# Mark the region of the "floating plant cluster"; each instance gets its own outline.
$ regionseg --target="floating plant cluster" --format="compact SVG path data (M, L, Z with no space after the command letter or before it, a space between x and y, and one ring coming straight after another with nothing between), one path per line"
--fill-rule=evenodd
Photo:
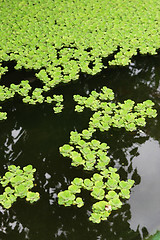
M94 199L98 200L92 207L92 211L91 215L89 219L94 223L99 223L103 220L107 220L107 219L110 214L112 210L116 210L122 206L121 198L124 199L130 199L130 188L134 185L134 180L120 181L120 177L118 173L116 168L110 167L101 171L100 174L96 173L90 178L92 179L87 178L83 180L82 178L75 178L71 183L67 190L63 191L58 194L58 204L66 206L77 205L80 209L84 204L82 197L76 197L77 194L81 193L81 189L85 189L91 192L90 194Z
M89 97L83 97L79 95L74 95L74 100L79 104L75 106L75 111L82 112L86 108L90 108L93 112L89 122L89 128L82 131L82 133L71 131L69 144L65 144L59 148L60 152L64 157L68 157L72 160L71 165L76 167L83 166L83 169L87 171L99 171L99 173L94 173L90 179L75 178L71 183L67 190L61 191L58 195L58 203L65 206L77 205L77 207L82 207L84 203L83 199L79 196L75 196L81 193L82 188L91 192L90 195L98 201L92 205L92 212L89 220L95 223L99 223L103 220L107 220L112 210L116 210L122 206L122 199L129 199L130 195L130 189L133 185L135 181L131 180L125 181L121 180L116 168L109 167L110 159L106 152L110 148L106 143L102 143L98 140L94 139L91 140L93 133L98 129L103 132L108 131L111 127L124 128L128 131L133 131L140 127L145 126L146 122L145 118L155 118L157 115L156 109L153 109L154 104L151 100L147 100L142 103L135 104L135 102L129 99L121 103L116 104L113 102L114 98L114 94L112 90L104 86L99 93L92 91Z
M42 103L45 99L46 92L53 88L58 84L62 83L66 83L79 78L79 73L83 72L94 75L107 65L103 63L103 59L109 56L113 56L112 60L108 61L108 65L128 65L133 55L136 55L138 50L142 54L157 54L156 50L160 48L160 1L156 0L149 1L141 0L111 0L113 1L105 0L80 0L76 1L70 0L24 0L26 1L18 0L15 1L7 0L7 6L5 1L0 1L0 20L1 24L0 31L0 76L5 75L8 70L6 63L13 61L15 64L14 68L17 70L24 69L31 69L35 70L35 76L41 81L42 87L33 89L30 82L27 79L14 86L11 82L9 87L1 86L0 91L1 101L13 97L15 93L19 94L24 102L31 104ZM6 119L6 114L0 112L0 119ZM63 108L60 106L56 107L55 112L60 112Z
M75 106L75 111L82 112L86 108L90 108L94 113L90 119L89 124L89 130L98 129L103 132L103 131L107 131L112 127L122 128L123 127L128 131L133 131L137 129L137 126L145 126L146 122L145 117L154 118L158 115L155 109L153 109L154 104L151 100L147 100L142 103L138 103L136 106L134 101L129 99L124 101L124 103L118 103L116 104L111 101L114 99L114 94L112 90L104 86L99 94L95 91L92 91L89 97L83 97L79 95L74 95L74 100L79 104Z
M33 173L37 170L31 166L33 165L29 165L25 167L24 166L22 171L19 166L11 165L9 167L8 165L8 170L2 178L0 178L0 184L5 188L3 194L0 195L0 203L4 208L9 209L12 205L17 199L18 197L20 198L24 198L31 203L36 202L39 198L39 193L30 191L31 187L32 189L34 185L33 183L34 179Z
M42 94L43 90L40 88L36 88L32 91L32 95L30 97L29 92L31 89L31 87L28 80L24 80L19 84L10 84L10 87L0 86L0 101L4 101L7 99L13 98L16 94L18 94L23 97L23 102L26 103L34 105L37 103L41 103L45 102L50 104L54 101L55 105L53 108L54 112L57 113L61 112L63 108L63 103L62 105L63 99L63 95L56 95L54 94L51 98L50 96L44 97ZM7 118L7 113L0 112L0 120L3 120Z
M80 138L81 134L80 134L76 132L71 132L70 140L71 145L70 144L66 144L61 147L60 148L60 152L64 157L68 157L72 159L72 161L71 165L76 167L82 165L84 170L94 170L92 169L104 170L109 163L110 159L107 155L107 149L109 149L109 145L108 147L106 143L101 143L100 141L93 139L92 141L88 142L85 141ZM75 147L71 146L72 145L74 145L74 146Z

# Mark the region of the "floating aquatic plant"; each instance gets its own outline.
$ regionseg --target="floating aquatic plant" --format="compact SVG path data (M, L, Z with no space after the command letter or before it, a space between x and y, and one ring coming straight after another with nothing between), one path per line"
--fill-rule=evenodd
M128 199L130 196L130 188L133 186L134 182L133 180L124 181L120 181L120 177L119 174L115 173L118 169L110 167L104 171L101 171L100 174L96 173L89 179L75 178L70 185L67 190L63 191L58 194L58 204L66 206L77 205L77 207L82 207L84 204L83 199L75 196L80 193L82 188L83 188L91 192L91 196L96 200L98 200L92 207L92 213L89 219L95 223L99 223L103 220L107 220L107 219L110 214L112 210L116 210L122 206L122 199ZM107 170L107 175L106 173Z
M33 89L30 83L27 79L16 85L11 83L9 87L2 86L0 89L0 100L2 101L14 97L15 94L19 94L22 98L23 102L31 104L41 103L45 101L49 102L52 100L45 98L46 92L53 88L58 84L62 83L66 83L79 78L79 73L83 72L94 75L105 67L102 59L112 55L114 57L107 63L110 65L128 65L131 60L132 56L136 55L138 50L142 54L156 54L156 50L160 48L160 30L159 26L160 14L160 2L157 0L150 1L128 0L90 0L81 0L77 1L69 0L56 1L48 0L41 1L29 0L24 1L18 0L17 1L7 0L8 6L5 1L0 1L0 7L1 11L0 18L1 25L0 32L1 39L0 44L0 76L5 75L9 68L5 66L7 62L14 61L16 70L22 69L31 69L35 70L35 76L41 81L42 87ZM62 111L62 106L56 105L53 110L57 113ZM83 110L83 106L78 105L75 109L79 112ZM89 98L87 103L88 107L93 98ZM128 128L134 129L134 125L132 122ZM92 108L97 109L97 100ZM107 129L107 126L102 127Z
M145 126L146 122L146 118L153 118L157 116L157 112L153 108L154 104L151 100L147 100L142 103L135 104L135 102L129 99L121 103L116 104L113 102L114 98L114 94L112 90L106 87L103 87L100 93L92 91L89 97L83 97L79 95L74 95L74 100L79 104L75 106L75 111L82 112L85 108L89 108L94 112L89 121L89 128L82 131L82 133L71 131L69 144L65 144L59 149L61 154L65 157L71 158L71 165L76 167L83 166L83 169L89 171L97 170L101 173L94 173L90 179L75 178L71 183L67 190L63 191L58 194L58 203L65 206L77 205L77 207L81 207L85 204L80 197L76 198L76 195L81 193L81 189L83 188L91 192L90 194L97 202L93 204L91 216L88 219L94 223L99 223L104 220L106 220L113 210L116 210L122 206L122 199L130 199L130 190L135 181L131 180L125 181L121 180L116 168L108 167L110 160L108 153L109 146L105 143L101 143L99 140L93 139L91 140L93 133L98 129L103 132L108 131L111 127L124 128L128 131L133 131L140 127Z
M0 120L6 120L7 118L7 113L5 112L0 112ZM3 108L1 107L0 107L1 110Z
M11 165L8 168L8 170L2 178L0 178L0 182L3 188L4 187L5 188L3 194L0 195L0 203L3 207L7 209L11 207L13 203L17 200L18 197L23 198L27 198L25 199L31 203L32 203L38 200L40 196L38 192L31 192L30 188L31 189L32 189L34 185L33 183L34 179L33 173L37 170L31 166L33 165L29 165L25 167L24 166L22 171L19 166Z
M155 109L153 109L154 104L151 100L147 100L142 103L138 103L137 106L134 101L129 99L124 101L124 103L116 103L118 104L113 103L114 95L113 91L105 86L102 88L100 93L92 91L89 97L83 97L79 95L74 95L74 100L79 104L75 106L75 111L79 112L77 106L84 108L90 108L94 113L90 119L89 124L89 129L98 129L103 132L103 131L107 131L112 127L122 128L123 127L128 131L132 131L136 130L138 126L146 126L146 118L154 118L158 115Z
M86 141L81 138L86 138L83 136L83 132L80 134L76 132L71 132L70 139L70 144L66 144L61 147L60 148L60 152L64 157L68 157L72 159L72 161L71 165L74 166L78 167L78 166L82 165L84 170L88 170L89 171L95 169L95 168L99 170L104 170L109 163L110 159L107 155L107 151L109 147L106 143L102 143L99 141L94 139L91 141ZM78 141L75 140L77 139Z

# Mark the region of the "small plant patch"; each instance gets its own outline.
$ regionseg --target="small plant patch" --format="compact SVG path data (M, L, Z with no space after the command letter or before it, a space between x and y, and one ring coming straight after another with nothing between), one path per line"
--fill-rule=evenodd
M17 200L18 197L23 198L27 198L25 199L31 203L32 203L39 200L40 197L38 192L31 192L30 189L32 189L34 185L33 183L34 179L33 173L37 170L31 166L33 165L29 165L25 167L24 166L22 171L19 166L11 165L8 168L8 170L2 178L0 178L0 182L3 188L4 187L5 188L3 194L0 195L0 203L3 207L7 209L11 207L13 203Z
M79 95L74 95L74 100L79 104L75 106L75 111L82 112L85 108L89 108L94 112L89 121L89 129L84 129L81 133L70 131L70 140L69 144L66 144L59 148L60 152L64 157L68 157L72 159L71 165L77 167L82 165L84 170L89 171L97 170L100 173L94 173L90 179L75 178L71 183L67 190L63 191L58 194L58 204L66 206L77 205L77 207L82 207L84 203L83 199L79 195L82 189L88 190L93 198L97 202L93 204L91 216L88 219L94 223L99 223L104 220L107 220L112 211L121 208L123 199L130 199L130 190L135 181L131 180L125 181L121 180L116 168L109 167L110 160L107 151L110 147L106 143L102 143L98 140L94 139L91 140L93 133L98 129L103 132L108 131L111 127L124 128L128 131L133 131L140 127L145 126L146 122L145 118L155 118L157 115L156 109L153 109L154 104L151 100L147 100L142 103L135 104L135 102L129 99L121 103L116 104L113 102L114 98L114 94L112 90L104 86L99 94L94 90L89 97L83 97Z

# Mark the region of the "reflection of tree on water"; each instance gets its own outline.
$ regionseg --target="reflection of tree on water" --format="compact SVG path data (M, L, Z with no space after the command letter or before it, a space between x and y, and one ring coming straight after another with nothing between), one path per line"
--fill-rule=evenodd
M12 163L19 165L25 165L31 163L37 168L36 182L37 184L36 190L40 192L41 196L40 201L33 205L29 205L23 199L17 201L10 210L1 210L1 217L0 230L3 235L0 239L13 239L13 235L18 239L54 239L77 239L116 240L138 240L147 235L147 229L142 229L132 230L129 224L131 217L130 205L127 200L119 211L112 212L107 222L98 225L89 222L88 217L92 201L90 196L84 193L85 206L81 209L74 207L65 208L57 205L57 195L59 191L67 188L71 180L76 176L83 177L89 176L81 170L70 167L70 160L62 158L58 152L58 147L68 142L68 137L69 133L73 128L81 130L82 126L87 127L89 116L81 114L75 116L72 110L68 115L64 112L62 118L67 119L67 123L60 117L49 117L48 108L38 107L40 111L32 109L30 114L30 108L26 107L28 112L25 116L21 116L20 110L13 111L13 105L8 110L11 119L3 123L4 128L1 128L0 150L1 154L1 164L3 164L3 170L1 167L1 175L5 172L7 164ZM122 101L129 98L139 102L151 98L159 107L159 95L155 94L155 89L159 87L157 73L159 68L158 59L148 63L148 58L144 58L144 61L136 62L129 67L120 70L110 70L105 77L105 71L101 75L97 75L98 80L95 81L91 79L85 82L83 80L71 85L71 90L65 87L64 94L66 99L72 99L70 95L77 94L87 95L93 90L99 90L105 84L113 89L116 94L116 101ZM139 153L138 148L151 136L155 139L160 140L158 129L160 122L156 119L151 119L144 130L131 133L121 130L111 130L106 134L96 133L97 139L106 142L110 147L109 154L111 157L111 165L118 168L120 176L124 179L133 178L139 185L141 178L136 168L133 167L134 157L137 157ZM68 108L73 109L73 101L69 103Z

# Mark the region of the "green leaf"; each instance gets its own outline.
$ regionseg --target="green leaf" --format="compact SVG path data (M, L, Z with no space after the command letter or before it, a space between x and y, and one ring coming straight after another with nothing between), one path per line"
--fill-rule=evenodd
M83 179L81 178L73 178L75 179L71 182L73 185L80 186L80 188L83 184Z
M112 179L116 180L118 182L120 178L119 174L115 173L116 172L111 172L110 177Z
M75 195L70 192L69 190L64 190L66 191L63 191L59 193L58 194L58 203L61 205L69 206L72 205L75 199Z
M81 199L83 198L77 197L75 201L75 205L76 204L78 208L82 207L84 204L83 200Z
M6 195L2 194L0 196L0 203L2 204L5 200L6 199Z
M85 179L84 182L83 187L88 190L91 190L93 187L93 182L89 179Z
M106 182L107 189L114 190L118 187L117 186L118 182L114 179L108 179L107 184Z
M122 204L122 203L119 198L113 198L115 199L111 199L109 202L109 203L111 206L113 210L118 210L116 209L121 208Z
M27 165L29 166L23 167L24 172L28 174L33 173L37 170L35 169L34 169L32 165Z
M134 180L132 183L132 179L130 183L130 180L129 182L125 181L120 181L119 184L120 188L123 189L130 189L131 188L133 183L134 183Z
M39 200L40 197L38 192L33 193L35 192L29 192L28 191L26 200L30 202L31 203L32 203Z
M91 143L91 147L93 150L97 150L98 149L100 145L100 141L96 140L92 140Z
M101 221L101 215L96 213L92 213L89 219L91 221L94 223L100 223Z
M11 172L6 172L4 177L5 179L10 181L10 180L15 174Z
M9 209L11 207L12 203L10 199L6 199L2 204L4 208Z
M81 192L80 187L76 185L70 185L68 188L69 191L74 194L79 193Z
M71 154L72 161L71 165L75 166L84 165L85 161L83 159L80 154L73 156L75 155ZM73 153L73 152L72 151L72 153Z
M104 177L104 178L108 178L109 176L109 171L110 170L106 169L102 171L101 170L101 175L105 176Z
M109 171L110 173L115 172L117 172L117 169L115 168L109 167Z
M17 198L18 197L12 194L11 193L8 197L12 204L13 203L16 201Z
M107 195L105 196L107 200L112 200L110 199L118 198L118 194L114 191L109 191Z
M97 188L99 187L93 187L93 191L91 193L91 197L92 195L95 199L102 200L104 197L105 191L102 189Z
M83 112L84 108L84 106L76 105L75 107L75 111L78 112Z
M6 187L5 189L5 193L7 194L11 194L15 191L9 187Z
M59 148L61 154L65 157L66 157L70 156L71 152L75 149L73 147L68 144L67 144L63 145L63 146Z
M91 179L93 180L91 181L102 181L103 180L103 176L97 173L95 173Z
M17 168L15 165L10 165L9 167L8 165L8 170L11 172L15 173L17 170L18 169L20 169L19 165Z
M108 202L104 201L100 201L96 202L95 204L93 204L92 208L93 212L98 213L104 212L105 210L106 205L108 205Z
M103 181L96 181L95 183L95 187L103 189L101 188L105 188L105 185Z
M130 191L127 189L121 189L121 192L118 194L123 198L129 199L130 197Z
M70 143L73 144L77 144L77 142L81 140L81 137L79 133L71 131L70 134Z
M13 187L20 184L24 181L24 177L22 176L16 176L14 177L10 179L12 180L10 180Z
M25 198L23 197L27 196L28 191L27 187L23 184L19 184L21 185L15 186L15 196L19 197L18 196L21 198Z

